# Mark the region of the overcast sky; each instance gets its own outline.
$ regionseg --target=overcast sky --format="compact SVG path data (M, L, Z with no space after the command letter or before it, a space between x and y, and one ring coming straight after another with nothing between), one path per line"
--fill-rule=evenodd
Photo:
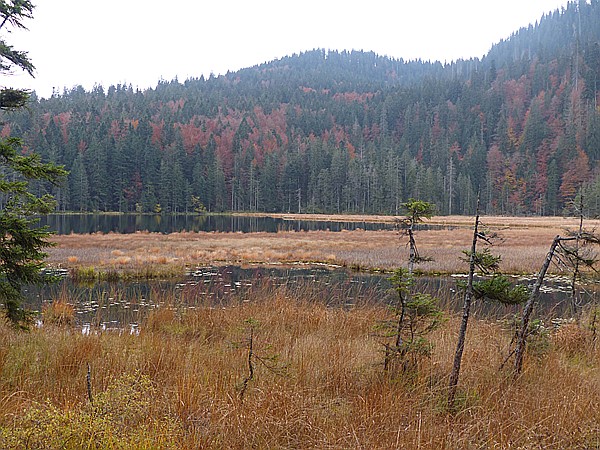
M509 37L511 33L540 19L543 14L566 6L567 0L319 0L173 0L167 1L145 0L37 0L33 19L26 22L30 31L17 31L3 36L15 49L27 51L36 69L36 79L16 75L0 80L0 85L31 88L44 97L50 96L54 87L59 92L80 84L89 91L95 84L107 86L126 83L141 89L155 86L160 79L168 80L221 74L315 48L371 51L396 58L451 61L461 58L482 57L494 43Z

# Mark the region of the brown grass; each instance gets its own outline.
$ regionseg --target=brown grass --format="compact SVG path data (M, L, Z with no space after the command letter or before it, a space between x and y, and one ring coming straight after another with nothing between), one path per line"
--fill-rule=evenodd
M71 326L75 324L75 309L73 305L61 299L59 299L52 302L53 303L44 304L42 308L42 321L44 325Z
M26 333L15 332L3 323L0 327L0 448L17 448L43 448L41 434L67 448L236 448L370 449L597 448L600 438L600 354L589 333L573 323L551 334L546 352L527 357L524 374L514 381L509 372L499 370L510 336L500 323L474 320L470 325L463 363L458 411L451 415L443 405L460 318L454 316L430 338L435 345L431 360L424 362L417 373L382 373L381 340L372 333L375 324L390 313L374 300L346 309L328 307L312 288L258 288L226 309L199 305L194 311L165 307L156 310L140 327L140 334L96 333L85 335L72 328L45 327ZM239 396L241 383L247 375L247 343L250 317L255 325L254 350L259 357L277 356L277 367L286 371L271 371L256 360L255 373L242 402ZM85 381L88 362L91 369L95 407L88 406ZM108 397L110 409L103 403Z
M276 264L321 262L365 269L393 269L407 259L406 238L393 231L369 231L358 230L339 232L316 231L304 232L254 233L228 233L184 232L165 235L157 233L71 235L53 236L58 247L50 248L49 263L77 268L92 267L102 271L149 273L153 271L183 273L187 268L215 264ZM482 222L499 231L504 240L493 248L493 252L503 257L502 269L508 273L529 274L537 272L555 235L563 233L566 227L576 228L575 219L547 218L518 218L484 217ZM422 264L419 269L432 273L466 272L466 264L461 261L462 251L470 246L472 217L437 217L431 223L453 225L453 229L418 231L417 242L422 255L432 257L435 261ZM597 225L590 221L587 226Z

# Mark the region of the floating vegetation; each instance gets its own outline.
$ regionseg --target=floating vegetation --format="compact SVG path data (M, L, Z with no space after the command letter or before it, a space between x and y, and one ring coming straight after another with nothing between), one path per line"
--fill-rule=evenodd
M81 332L123 330L135 329L147 314L162 305L169 304L183 310L207 305L221 307L233 303L246 302L254 289L267 286L274 288L283 287L300 290L312 285L317 289L321 298L326 298L329 305L346 307L371 296L384 303L390 302L390 286L387 274L367 273L357 273L347 269L334 269L323 266L307 266L293 265L288 267L258 266L245 267L235 266L189 268L187 276L167 280L145 279L106 279L89 270L90 277L69 277L57 284L43 287L31 287L27 289L28 307L40 312L45 304L59 298L74 306L74 322L83 328ZM449 310L456 309L456 282L464 275L454 274L450 276L422 276L415 278L421 291L437 296ZM555 314L565 307L570 295L569 280L565 277L549 277L541 290L541 310L548 309ZM505 307L499 308L482 303L479 307L483 315L497 316L511 313ZM595 299L597 285L593 285L582 291L583 303ZM534 277L512 276L515 284L533 284Z

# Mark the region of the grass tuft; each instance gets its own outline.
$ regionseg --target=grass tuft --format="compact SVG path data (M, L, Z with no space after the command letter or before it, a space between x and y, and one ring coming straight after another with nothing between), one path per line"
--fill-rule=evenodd
M61 298L50 303L44 304L42 308L42 320L44 325L67 326L73 326L75 323L75 309L73 305L68 303Z

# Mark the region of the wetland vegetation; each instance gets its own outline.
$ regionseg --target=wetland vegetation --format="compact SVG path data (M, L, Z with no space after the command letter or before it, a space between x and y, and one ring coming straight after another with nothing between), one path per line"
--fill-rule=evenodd
M445 396L459 319L453 315L428 338L435 344L430 358L421 360L417 371L384 373L381 339L374 332L374 325L391 313L377 298L367 298L347 309L328 304L319 290L309 286L257 287L227 307L203 305L183 310L167 306L155 309L140 326L137 334L104 331L84 334L48 313L48 323L27 333L17 333L6 325L1 325L3 369L1 389L3 414L0 438L3 448L391 448L594 448L599 439L599 358L592 312L580 324L570 323L554 331L550 323L530 346L525 370L518 380L500 368L512 335L510 323L503 321L473 320L464 354L457 413L450 413L445 407ZM271 365L257 365L243 399L238 395L248 369L248 341L253 326L254 351ZM85 383L90 364L92 403Z
M127 274L139 277L155 274L159 277L181 275L197 266L234 264L238 265L253 264L321 263L366 270L392 270L408 258L408 250L395 230L371 230L357 229L334 232L325 230L305 231L256 232L252 233L194 232L185 231L165 234L142 231L128 234L106 233L56 235L51 238L57 245L49 250L48 263L54 267L70 268L79 274L88 271ZM568 227L575 228L579 220L571 218L509 218L492 216L483 218L485 225L498 229L504 241L494 249L502 258L504 272L510 274L536 274L554 237ZM462 251L470 246L472 218L456 216L434 217L428 224L442 227L420 231L420 248L423 253L431 256L433 260L419 265L421 273L436 274L466 273L468 267L461 261ZM364 222L369 220L368 216L341 216L336 221ZM298 219L332 220L332 216L299 215ZM392 226L394 218L390 216L376 216L375 221L387 220ZM590 228L598 227L600 220L585 221Z
M363 51L314 50L224 75L161 82L152 90L96 85L89 94L81 85L43 99L23 89L0 88L0 110L6 111L0 138L1 295L7 320L0 320L0 448L7 449L348 449L564 449L600 449L600 350L597 342L599 309L594 292L599 277L586 266L598 260L585 243L600 244L598 236L583 231L583 210L596 215L600 209L598 75L598 0L573 2L492 47L486 57L447 63L396 60ZM392 229L394 217L262 215L258 212L288 211L391 214L436 202L447 217L433 218L414 241L414 216L403 236ZM567 278L572 299L567 316L556 307L541 309L537 295L546 273ZM0 28L22 28L34 9L29 0L0 2ZM21 68L31 76L35 70L27 55L0 39L0 74ZM482 222L450 214L567 214L577 202L578 219L483 217ZM46 281L47 273L69 276L49 295L33 290L29 283ZM59 220L46 259L47 231L33 227L36 215ZM427 285L414 282L467 274L467 283ZM24 289L33 294L36 322L20 307ZM514 285L495 270L505 273L536 281L533 290ZM502 234L502 244L479 251L476 245L494 242L486 227ZM518 296L527 305L489 306L485 298L513 301ZM323 271L318 276L293 278L289 275L297 268ZM205 212L254 211L253 217L209 215ZM54 196L58 210L93 214L45 216L54 209ZM318 219L329 225L304 228L301 221ZM366 283L389 278L391 289ZM251 279L226 277L250 269ZM454 300L464 298L462 322ZM578 290L592 292L584 305ZM585 286L580 277L583 271L592 277ZM345 281L324 281L345 273ZM278 223L267 231L262 223Z
M594 448L599 444L600 356L597 341L597 307L592 302L580 311L576 320L545 314L536 316L523 372L516 380L505 364L515 332L514 310L494 315L485 314L485 303L475 306L465 348L455 410L449 410L445 401L460 317L450 305L450 290L439 300L446 317L428 337L432 345L429 357L419 358L412 370L383 370L386 337L377 331L379 323L391 319L390 300L380 289L353 283L275 282L268 276L257 276L254 284L228 292L226 303L201 294L210 267L232 264L241 267L307 267L318 262L321 271L329 266L362 268L367 271L391 270L407 260L406 243L396 231L293 231L246 233L204 232L54 235L48 263L78 273L91 270L132 277L153 274L162 278L196 272L198 283L175 289L159 282L152 291L152 304L133 327L91 325L82 331L68 288L42 306L39 325L24 333L0 324L2 373L0 381L0 441L2 448L550 448ZM536 220L501 218L482 218L500 230L505 240L493 250L503 255L503 267L514 274L536 274L553 237L573 222L567 219ZM470 239L469 219L453 221L454 229L431 229L418 231L419 251L435 259L419 266L423 274L465 273L467 269L459 257ZM119 289L107 292L107 301L133 302L134 307L142 307L147 295L134 290L126 295ZM553 274L560 275L560 266L552 266Z

